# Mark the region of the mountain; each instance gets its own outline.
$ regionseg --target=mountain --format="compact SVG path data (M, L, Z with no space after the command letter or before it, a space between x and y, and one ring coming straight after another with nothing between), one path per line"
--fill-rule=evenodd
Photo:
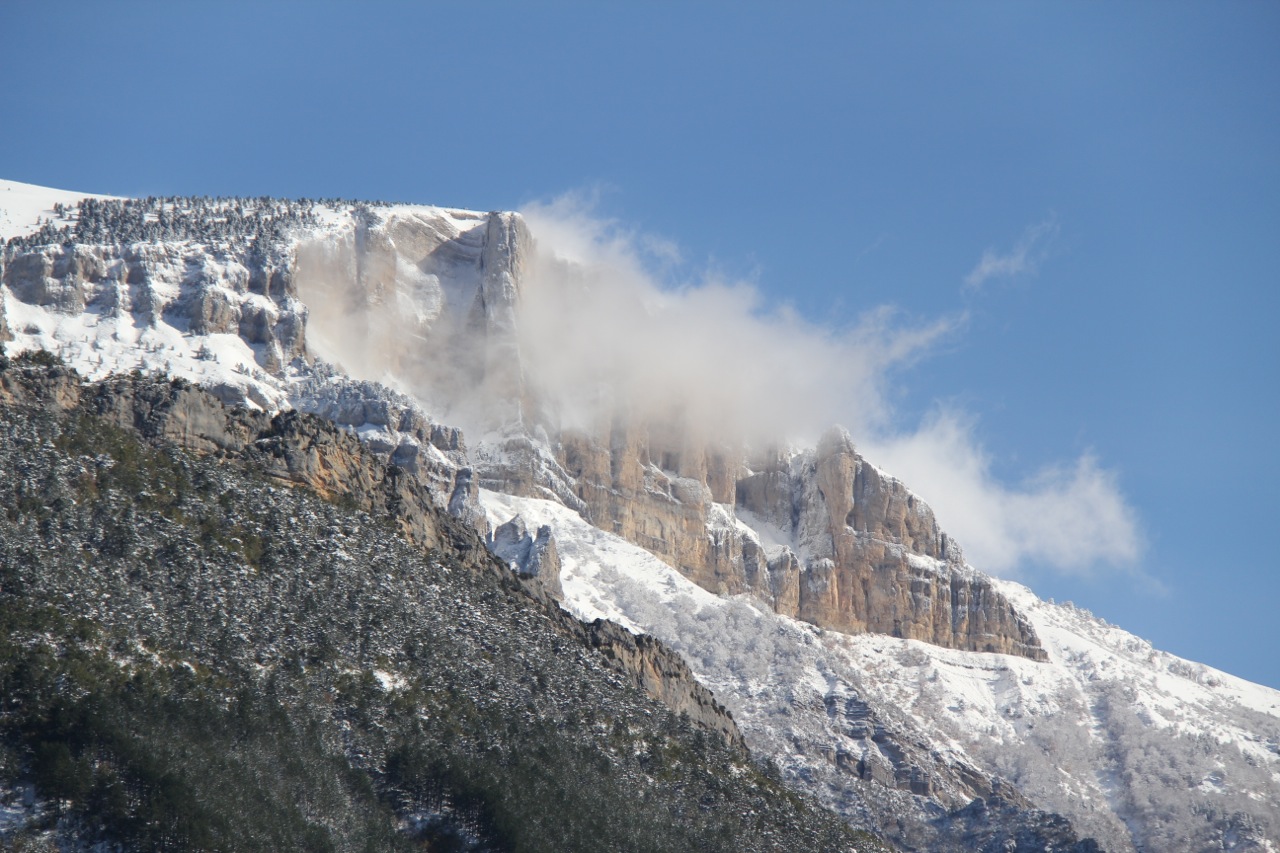
M609 383L608 364L565 367L556 361L566 302L600 297L570 261L549 254L516 214L338 201L83 198L8 183L0 186L5 234L0 336L10 353L51 350L93 381L136 370L196 383L252 423L286 411L317 415L354 437L394 475L395 488L381 492L297 434L288 470L319 495L368 494L363 511L393 515L402 534L421 542L428 509L485 541L492 552L579 618L612 620L679 652L696 678L729 710L751 753L775 766L787 784L908 850L1275 850L1280 843L1280 693L1156 651L1143 641L1072 607L1041 602L1025 588L988 577L970 565L920 496L861 456L851 435L833 428L813 447L799 449L742 432L712 430L678 406L641 404ZM243 451L199 405L191 416L161 418L154 436L215 457Z

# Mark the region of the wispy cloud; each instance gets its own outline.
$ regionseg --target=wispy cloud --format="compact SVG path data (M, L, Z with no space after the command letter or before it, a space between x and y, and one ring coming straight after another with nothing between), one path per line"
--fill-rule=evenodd
M972 290L980 289L987 281L997 278L1008 278L1035 273L1044 256L1047 244L1059 230L1055 216L1027 228L1011 250L1003 253L991 248L986 249L977 265L964 279L965 287Z
M1145 580L1135 567L1146 546L1136 512L1123 495L1117 474L1103 467L1093 453L1087 452L1070 462L1048 465L1025 481L1011 484L1000 481L992 472L992 458L978 439L975 418L943 406L913 430L875 437L863 447L871 458L910 485L930 503L942 525L958 538L970 562L986 571L1016 577L1030 565L1072 574L1088 574L1103 565L1122 568L1138 580Z
M1136 512L1125 498L1116 475L1090 453L1045 468L1026 482L1001 483L978 436L975 419L956 409L940 409L917 425L904 426L894 409L894 382L902 367L938 352L941 343L955 339L967 322L963 313L912 325L890 306L867 310L851 329L838 330L804 320L785 308L772 309L752 286L712 277L674 288L654 276L649 241L595 218L581 199L564 198L524 211L540 248L525 305L524 345L533 370L563 409L592 417L598 400L626 400L644 414L679 412L694 428L734 439L811 438L834 422L848 426L866 457L902 479L933 506L943 527L958 539L973 564L993 573L1016 575L1031 565L1071 573L1087 573L1103 566L1121 567L1140 579L1135 566L1145 547ZM1029 228L1009 255L986 257L970 277L977 284L990 277L1030 272L1058 227L1052 218Z
M905 322L892 308L880 307L864 312L850 328L834 329L809 322L787 307L767 304L753 285L710 272L674 283L653 272L679 253L667 248L654 252L655 242L596 217L582 198L570 196L523 210L538 247L526 280L521 319L521 348L540 392L570 421L589 422L618 400L643 417L663 417L678 411L687 427L726 440L812 440L832 423L844 423L856 431L869 431L890 418L891 410L885 390L889 375L925 354L964 324L962 313L918 323Z

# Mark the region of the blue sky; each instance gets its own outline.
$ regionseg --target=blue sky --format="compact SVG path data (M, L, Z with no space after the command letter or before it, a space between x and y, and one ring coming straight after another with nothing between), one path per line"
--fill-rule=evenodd
M568 4L73 3L17 1L0 5L0 177L70 189L121 194L333 196L402 200L483 209L520 208L576 192L595 198L591 216L674 243L683 260L654 274L678 285L712 275L751 283L769 310L786 303L813 326L839 336L881 305L901 330L943 321L949 331L883 377L888 435L920 435L941 417L961 426L966 449L981 453L990 483L1014 493L1032 490L1047 468L1071 469L1087 456L1133 517L1137 555L1065 565L1032 552L1008 570L1046 597L1071 600L1175 653L1280 688L1280 559L1272 542L1280 476L1280 334L1280 5L1269 3Z

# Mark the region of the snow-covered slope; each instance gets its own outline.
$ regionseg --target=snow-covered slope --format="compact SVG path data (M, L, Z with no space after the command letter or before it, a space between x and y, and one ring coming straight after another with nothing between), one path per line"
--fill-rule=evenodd
M1280 831L1280 693L1152 649L1148 643L1070 606L1045 603L1017 583L1000 586L1034 622L1051 659L1040 663L1020 656L969 652L875 634L849 635L819 629L774 613L750 597L720 597L703 590L647 551L594 527L558 503L485 492L481 500L495 525L519 514L528 525L550 525L558 543L566 607L584 618L608 617L636 631L651 633L675 647L731 710L753 749L774 759L793 783L816 793L852 819L873 823L888 815L911 815L943 834L950 818L937 815L937 806L959 809L995 778L1006 780L1041 809L1066 815L1079 830L1114 851L1231 849L1275 850ZM917 830L901 841L932 850L939 840Z
M1280 834L1280 693L1153 649L1149 643L1072 606L1042 602L1025 587L1005 581L1001 588L1032 621L1051 659L1044 665L998 656L974 655L868 636L841 638L851 661L869 675L869 689L878 701L904 709L938 739L964 751L975 763L1010 780L1036 802L1070 817L1082 830L1104 840L1109 849L1161 850L1244 849L1274 850Z
M83 198L113 198L108 196L60 190L13 181L0 179L0 243L12 237L28 234L37 230L43 220L52 221L58 218L55 213L55 205L74 207Z

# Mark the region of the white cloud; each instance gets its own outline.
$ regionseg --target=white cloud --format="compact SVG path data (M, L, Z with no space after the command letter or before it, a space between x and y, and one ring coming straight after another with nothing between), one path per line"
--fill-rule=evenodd
M729 440L812 439L833 422L848 426L866 457L905 481L932 505L941 524L962 544L970 561L985 570L1010 575L1031 564L1082 574L1100 565L1133 566L1144 548L1136 514L1119 488L1116 476L1088 453L1064 465L1048 467L1029 481L1010 486L994 477L990 456L977 439L974 420L957 411L940 410L915 428L902 429L891 402L894 371L932 352L965 325L963 314L912 326L889 307L872 308L849 330L836 330L805 321L789 310L766 305L753 286L711 278L677 287L662 284L650 270L679 255L666 241L656 258L646 252L654 242L594 217L581 198L567 197L523 211L540 247L525 299L524 344L533 374L569 416L589 421L600 414L599 403L625 401L643 416L661 418L680 413L686 428ZM1010 255L986 257L970 277L975 285L992 276L1030 271L1043 244L1058 229L1052 219L1029 228Z
M1101 564L1124 567L1134 565L1145 547L1136 514L1119 488L1116 474L1103 468L1092 453L1084 453L1072 463L1048 466L1025 482L1013 485L1000 482L991 471L992 459L975 436L975 421L961 413L941 408L911 433L875 437L863 449L879 464L912 486L931 505L942 525L958 538L970 562L988 572L1015 576L1027 565L1044 566L1070 573L1087 573Z
M566 198L523 211L539 247L525 285L521 324L522 349L528 360L530 377L571 422L588 422L621 400L643 417L662 418L679 411L684 427L726 440L812 439L829 424L840 421L855 430L871 430L890 416L883 386L892 370L912 361L964 322L962 315L914 325L900 323L892 309L882 307L866 312L852 329L834 330L809 323L785 307L766 306L753 286L712 276L673 287L649 272L654 263L667 263L676 253L665 243L655 259L650 241L592 217L578 199Z
M964 279L967 289L979 289L989 280L995 278L1006 278L1035 273L1044 254L1045 245L1058 231L1056 220L1052 217L1026 229L1012 250L1002 254L991 248L986 249L977 265Z

